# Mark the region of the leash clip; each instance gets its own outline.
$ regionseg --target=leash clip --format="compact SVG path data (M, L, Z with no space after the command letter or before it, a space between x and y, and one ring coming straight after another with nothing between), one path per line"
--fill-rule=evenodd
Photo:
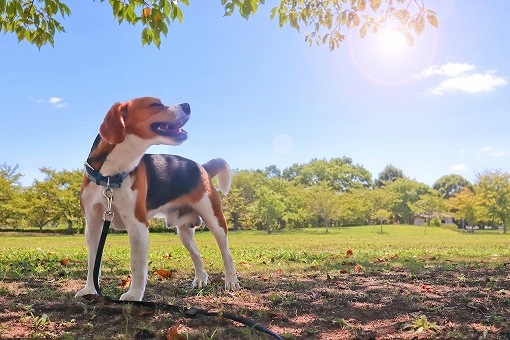
M103 220L106 221L113 221L115 213L111 210L112 208L112 202L113 202L115 198L113 194L113 189L110 185L110 177L108 177L108 181L107 184L103 190L102 194L106 199L107 203L107 207L103 214Z

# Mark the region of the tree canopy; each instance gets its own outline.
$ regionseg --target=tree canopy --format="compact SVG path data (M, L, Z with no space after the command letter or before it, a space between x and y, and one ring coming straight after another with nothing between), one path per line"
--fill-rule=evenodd
M412 179L402 177L378 187L374 185L370 173L360 165L354 165L349 157L341 157L328 160L313 159L309 163L295 164L280 171L274 164L262 170L234 170L230 194L222 198L223 208L230 226L236 229L261 229L270 233L276 230L309 227L334 227L345 225L381 224L381 233L383 223L397 223L412 224L417 216L426 219L428 225L453 216L460 226L484 226L501 227L505 233L510 216L510 174L498 170L484 172L478 175L476 182L447 198L438 190ZM21 176L16 167L5 165L0 165L0 229L43 228L65 225L69 232L83 228L83 215L80 209L79 196L83 175L81 170L68 171L64 170L58 171L43 167L39 170L46 177L42 180L35 180L31 186L25 188L18 182Z
M415 38L423 32L427 24L437 28L438 20L435 12L425 7L424 1L404 0L330 0L326 1L306 0L280 0L279 4L271 9L270 18L277 21L280 27L288 25L299 32L303 26L309 30L305 37L307 44L327 45L332 50L340 46L346 38L348 30L358 29L360 37L365 37L369 33L376 33L384 27L390 26L405 36L407 43L412 46ZM0 26L2 32L16 34L19 41L26 41L40 48L48 43L54 46L55 34L66 32L62 21L71 15L71 9L64 1L56 0L0 0ZM109 0L114 19L121 23L125 22L132 25L141 25L141 41L143 45L152 44L159 47L161 43L161 35L166 36L172 23L176 21L183 23L182 5L189 6L189 0ZM265 0L221 0L225 17L237 13L246 19L255 14L261 5L265 5Z

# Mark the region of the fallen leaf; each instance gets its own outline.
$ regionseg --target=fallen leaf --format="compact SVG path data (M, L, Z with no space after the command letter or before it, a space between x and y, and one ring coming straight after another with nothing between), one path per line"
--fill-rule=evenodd
M250 268L251 266L250 264L242 261L238 263L240 264L239 265L244 267L246 268Z
M351 258L353 255L353 251L349 249L348 251L347 249L346 256L347 258Z
M60 260L60 264L63 266L67 266L69 264L70 260L68 258L64 258Z
M180 325L174 325L174 326L167 330L167 331L165 334L165 340L185 340L186 338L178 333L178 326Z
M121 279L121 287L124 289L130 288L129 287L131 283L131 277L129 274L125 279Z
M139 317L143 317L150 316L154 315L155 311L150 309L142 309L138 314Z
M170 253L166 253L168 254L163 255L163 258L167 259L172 258L172 255Z
M389 261L385 258L377 258L373 260L373 263L385 263Z
M272 319L279 319L286 320L287 318L285 314L277 312L268 312L268 316Z
M163 280L169 279L173 277L174 273L172 270L159 269L154 273L157 275Z
M430 285L422 285L422 290L429 292L429 291L433 291L434 289L434 287Z
M355 273L356 272L362 272L364 271L363 267L358 264L356 264L353 269Z

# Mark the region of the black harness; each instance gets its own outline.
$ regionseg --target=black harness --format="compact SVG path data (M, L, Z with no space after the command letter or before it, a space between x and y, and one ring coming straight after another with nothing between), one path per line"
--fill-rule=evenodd
M103 215L104 222L95 259L93 271L93 283L98 295L85 295L84 298L89 301L108 303L125 304L133 305L148 308L155 310L161 310L171 312L178 312L186 317L193 318L199 315L206 316L217 316L237 322L261 332L269 335L276 339L283 340L280 335L246 317L241 316L221 311L213 312L192 307L186 307L148 301L129 301L114 299L102 295L99 286L99 275L104 247L111 223L114 217L114 214L111 209L112 203L114 198L113 193L113 188L119 188L124 178L127 178L128 173L122 173L111 176L105 176L96 171L86 162L85 167L88 178L95 183L104 187L103 194L107 201L107 208Z

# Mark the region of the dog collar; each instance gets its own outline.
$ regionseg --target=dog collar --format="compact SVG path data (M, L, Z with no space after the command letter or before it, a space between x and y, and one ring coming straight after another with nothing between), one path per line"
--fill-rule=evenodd
M114 174L116 175L106 176L102 175L101 173L95 170L85 161L84 165L86 172L87 177L93 182L97 184L106 187L114 188L119 188L124 180L128 175L129 173L125 172Z

